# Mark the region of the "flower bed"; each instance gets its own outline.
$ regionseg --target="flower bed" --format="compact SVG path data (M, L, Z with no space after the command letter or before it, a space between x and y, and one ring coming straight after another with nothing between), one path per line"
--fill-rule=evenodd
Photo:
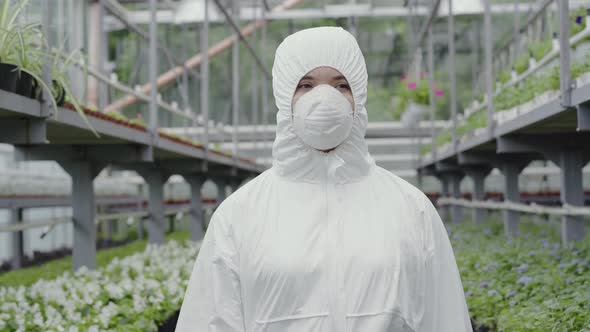
M115 257L104 267L92 272L83 268L74 273L66 272L51 281L41 279L28 287L0 287L0 331L101 331L105 330L120 331L158 331L158 326L166 322L181 306L185 290L197 252L197 245L187 241L183 245L173 240L162 246L148 245L144 251L122 258Z
M505 239L502 223L489 219L485 224L476 227L470 222L447 226L462 278L470 313L477 323L499 331L590 331L590 279L590 238L565 248L559 244L559 223L543 224L525 223L521 224L522 236L512 241Z

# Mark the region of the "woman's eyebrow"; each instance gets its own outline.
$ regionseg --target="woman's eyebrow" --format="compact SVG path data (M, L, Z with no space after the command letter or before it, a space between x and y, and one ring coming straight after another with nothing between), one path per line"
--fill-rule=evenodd
M346 82L346 78L342 75L338 76L336 76L332 78L334 81L341 80L345 80Z
M300 81L307 80L313 80L313 77L309 76L305 76L301 78Z

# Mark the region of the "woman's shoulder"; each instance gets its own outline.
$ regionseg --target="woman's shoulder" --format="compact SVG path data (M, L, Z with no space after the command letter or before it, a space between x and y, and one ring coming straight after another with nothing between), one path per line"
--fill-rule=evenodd
M413 184L407 180L398 175L391 171L387 170L382 167L376 165L375 170L373 175L376 179L382 183L384 183L393 190L397 192L401 193L406 197L422 202L424 199L428 199L425 193Z
M261 188L267 185L272 175L271 169L267 169L257 176L249 180L228 196L221 203L215 211L228 217L232 214L234 214L236 209L239 211L244 204L248 204L248 199L257 196L255 192Z

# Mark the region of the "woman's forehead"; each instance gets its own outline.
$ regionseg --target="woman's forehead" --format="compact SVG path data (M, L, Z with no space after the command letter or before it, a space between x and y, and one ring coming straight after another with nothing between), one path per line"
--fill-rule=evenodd
M331 67L325 66L321 66L323 67L318 67L312 70L303 76L300 80L313 80L330 81L347 80L345 76L339 71Z

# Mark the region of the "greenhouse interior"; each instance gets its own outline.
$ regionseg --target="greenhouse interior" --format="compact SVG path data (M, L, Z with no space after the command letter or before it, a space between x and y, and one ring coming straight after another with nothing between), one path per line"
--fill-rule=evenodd
M455 256L473 331L590 331L590 109L590 0L565 0L0 0L0 331L174 331L189 280L210 220L221 203L273 168L278 103L273 92L275 51L287 36L305 29L324 26L342 27L355 38L364 57L368 76L366 146L376 165L410 183L431 199L444 223ZM258 326L240 331L287 331Z

